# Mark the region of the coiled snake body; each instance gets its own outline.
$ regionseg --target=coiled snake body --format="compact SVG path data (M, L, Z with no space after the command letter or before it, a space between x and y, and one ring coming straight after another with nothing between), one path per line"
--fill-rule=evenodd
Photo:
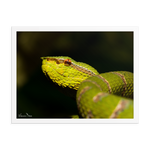
M85 63L77 62L69 57L62 56L58 57L42 57L42 70L45 75L49 77L52 81L58 85L63 89L70 89L77 92L76 96L76 100L79 112L80 115L84 118L133 118L133 73L125 71L118 71L99 74L96 69Z

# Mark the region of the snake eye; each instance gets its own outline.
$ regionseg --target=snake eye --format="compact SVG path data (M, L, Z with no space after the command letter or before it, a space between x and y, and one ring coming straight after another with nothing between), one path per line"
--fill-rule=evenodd
M71 60L69 59L65 59L64 62L64 64L68 66L71 65Z

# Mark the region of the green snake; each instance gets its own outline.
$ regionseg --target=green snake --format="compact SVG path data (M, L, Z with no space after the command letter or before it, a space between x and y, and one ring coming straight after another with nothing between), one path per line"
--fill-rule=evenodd
M79 112L80 117L85 118L133 118L133 73L126 71L117 71L99 74L98 71L86 63L78 62L69 57L64 56L56 57L51 57L41 57L42 61L42 70L45 75L54 83L64 91L64 92L73 97L76 97L76 101Z

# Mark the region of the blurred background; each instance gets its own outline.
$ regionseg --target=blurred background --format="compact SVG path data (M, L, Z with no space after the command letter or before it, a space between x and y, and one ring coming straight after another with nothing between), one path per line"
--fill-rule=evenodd
M68 56L72 58L77 61L84 62L92 66L96 69L101 73L112 71L128 71L133 72L133 32L17 32L17 114L17 118L26 118L30 117L31 119L36 118L68 118L72 115L76 115L78 113L76 104L75 100L68 97L59 91L54 87L49 82L43 73L41 69L41 61L40 57L47 56Z

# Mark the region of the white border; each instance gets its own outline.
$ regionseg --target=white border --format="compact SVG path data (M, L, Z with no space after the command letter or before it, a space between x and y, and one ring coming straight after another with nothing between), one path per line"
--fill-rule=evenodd
M12 123L138 123L139 119L138 116L138 110L139 106L138 105L139 103L138 98L139 100L138 87L139 89L138 82L139 82L138 79L139 79L138 74L139 73L138 68L138 56L138 32L139 28L134 26L130 27L116 27L118 26L112 27L99 27L97 26L93 27L85 26L78 27L80 26L64 26L60 27L58 26L54 26L52 27L12 27L12 89L11 93L12 91L11 97L12 95ZM16 85L17 81L16 70L16 32L19 31L64 31L100 31L104 32L111 31L133 31L134 33L134 78L134 118L132 119L25 119L17 119L16 116L16 95L17 89Z
M51 27L47 26L40 27L36 26L24 26L26 27L20 26L22 27L18 26L14 26L13 28L12 26L12 31L16 32L19 31L38 31L36 32L41 31L55 31L53 32L58 31L103 31L101 32L105 31L103 32L112 31L134 31L138 32L138 27L136 26L110 26L111 27L107 26L99 26L101 27L97 26L49 26Z

